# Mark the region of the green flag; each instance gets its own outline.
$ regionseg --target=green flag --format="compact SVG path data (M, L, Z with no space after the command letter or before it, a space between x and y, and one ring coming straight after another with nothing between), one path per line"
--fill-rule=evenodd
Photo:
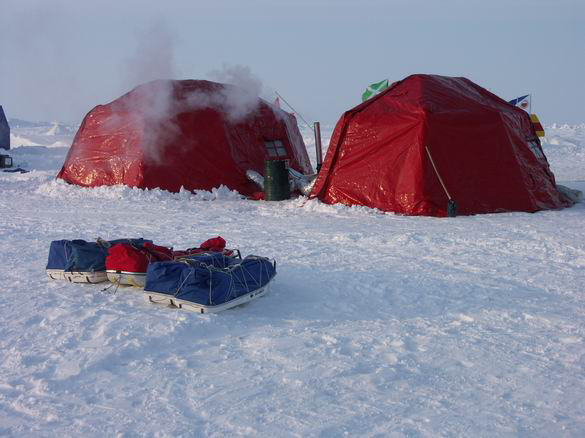
M372 84L371 84L362 95L362 101L364 101L388 88L388 79L376 83Z

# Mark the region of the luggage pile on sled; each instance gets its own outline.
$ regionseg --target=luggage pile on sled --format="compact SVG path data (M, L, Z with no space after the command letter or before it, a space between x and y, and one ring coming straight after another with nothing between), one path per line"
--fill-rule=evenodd
M147 273L144 295L152 303L167 304L203 313L218 312L247 302L266 294L269 283L276 274L275 263L264 257L250 255L244 258L228 256L222 253L204 253L185 257L173 262L160 262L149 265Z
M99 239L95 242L89 242L81 239L73 240L59 240L51 242L46 270L48 277L55 280L65 280L76 283L99 283L107 280L106 267L106 260L108 253L108 248L118 244L125 244L139 247L151 242L141 238L139 239L121 239L110 241L106 241Z
M239 250L225 248L226 241L220 236L207 240L198 247L178 251L168 247L156 245L150 240L141 239L121 239L110 241L99 239L94 243L81 240L60 240L51 242L47 271L48 278L78 283L99 283L108 280L117 286L124 285L144 288L144 295L148 302L164 304L204 313L217 312L243 304L266 294L270 283L276 274L275 262L265 257L250 255L243 259Z
M143 288L145 285L146 275L149 264L156 262L180 260L179 259L205 253L220 253L228 257L239 254L238 250L228 249L224 248L226 243L224 239L219 236L207 240L198 247L191 248L184 250L174 250L171 248L155 245L150 242L145 242L141 245L122 242L112 246L109 250L105 261L107 278L113 283L117 284L134 286Z

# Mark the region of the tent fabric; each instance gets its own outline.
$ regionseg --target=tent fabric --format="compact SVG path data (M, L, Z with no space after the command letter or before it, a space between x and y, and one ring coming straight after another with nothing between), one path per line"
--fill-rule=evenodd
M106 267L106 259L108 252L108 246L123 243L140 246L150 241L140 238L138 239L119 239L104 243L94 242L88 242L82 239L70 240L62 240L52 241L50 246L47 266L46 269L64 270L66 272L92 272L105 271Z
M2 106L0 104L0 149L10 150L10 128Z
M276 274L275 266L267 258L255 256L248 256L242 260L226 257L219 254L206 254L186 261L176 262L157 262L149 265L147 272L145 291L162 293L172 295L180 299L204 305L215 305L222 304L265 286Z
M512 211L532 212L569 206L556 189L555 181L528 114L465 78L417 74L391 85L387 90L344 113L335 127L324 162L310 195L330 204L360 205L406 215L447 216L448 195L440 183L441 178L448 192L457 205L458 214L464 215Z
M141 188L159 188L176 192L182 187L188 190L202 189L207 190L223 185L244 195L250 195L258 189L246 176L246 171L251 169L262 174L264 160L277 157L269 157L264 141L280 140L284 146L290 167L302 173L311 173L312 169L304 143L293 115L272 106L260 99L232 86L203 80L184 80L180 81L158 80L139 86L125 95L108 104L95 107L85 117L78 131L58 177L72 184L90 187L121 184Z

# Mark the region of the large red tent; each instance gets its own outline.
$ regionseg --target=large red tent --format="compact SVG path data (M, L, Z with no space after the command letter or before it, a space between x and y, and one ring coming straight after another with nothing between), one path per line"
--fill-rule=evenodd
M344 113L335 127L323 165L310 196L331 204L361 205L407 215L446 216L450 196L456 204L459 215L513 211L533 212L544 209L557 209L571 204L560 195L528 114L465 78L417 74L395 83L383 92Z
M265 159L287 159L290 167L302 173L312 173L312 168L294 116L270 105L256 96L234 86L199 80L168 81L159 80L142 85L108 104L95 107L85 117L78 131L58 177L70 183L89 187L121 184L141 188L159 188L171 191L202 189L209 190L222 184L247 196L260 189L246 177L246 171L253 170L262 174Z

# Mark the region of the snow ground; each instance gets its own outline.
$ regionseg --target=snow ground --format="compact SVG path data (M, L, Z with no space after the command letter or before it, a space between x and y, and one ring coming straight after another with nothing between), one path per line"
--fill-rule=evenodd
M11 150L15 163L38 169L28 174L0 174L0 247L3 261L0 273L4 287L0 308L0 435L13 436L317 436L425 437L444 436L585 436L585 245L583 237L585 203L561 211L499 214L446 219L402 217L366 209L324 205L303 199L272 203L247 201L226 190L197 194L134 190L124 187L84 189L53 180L68 148L31 147ZM141 236L179 248L192 246L218 233L243 252L276 257L278 273L270 293L256 302L216 315L200 315L146 303L136 289L103 290L103 285L75 285L47 280L44 271L50 240L69 238L108 238ZM585 190L585 125L548 127L545 150L559 183Z

